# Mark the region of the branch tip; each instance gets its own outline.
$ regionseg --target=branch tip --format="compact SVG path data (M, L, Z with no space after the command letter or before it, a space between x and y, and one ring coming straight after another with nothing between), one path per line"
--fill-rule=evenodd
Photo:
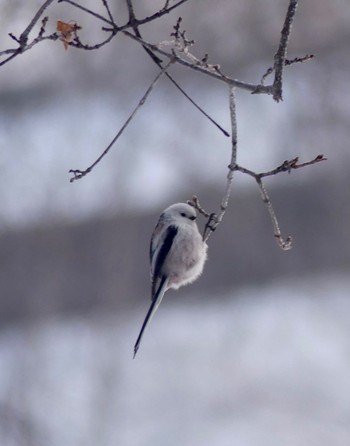
M201 214L205 217L207 218L211 215L209 213L205 211L203 207L201 205L197 196L195 195L194 194L191 200L187 200L187 204L188 204L193 207Z
M286 251L292 249L292 241L293 241L291 236L288 236L285 241L280 234L275 234L274 236L276 237L277 241L278 244L281 249Z

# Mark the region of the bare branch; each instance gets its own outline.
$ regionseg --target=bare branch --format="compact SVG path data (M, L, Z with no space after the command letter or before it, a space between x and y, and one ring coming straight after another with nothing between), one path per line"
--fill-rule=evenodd
M135 14L133 6L132 0L126 0L127 7L128 9L129 17L129 21L131 22L135 20Z
M100 14L72 0L56 0L60 3L66 3L90 15L108 25L101 29L110 33L106 39L99 43L92 45L82 43L76 31L81 28L76 24L75 32L69 31L68 35L59 31L49 35L45 35L45 30L48 18L42 19L42 24L37 37L28 43L29 36L34 27L53 0L45 0L29 24L18 38L12 34L9 35L19 46L0 52L0 56L9 56L0 62L0 66L8 62L18 55L28 50L38 43L45 40L63 40L65 45L85 50L96 50L107 44L120 32L142 45L144 49L161 70L155 78L126 121L108 146L94 162L86 170L72 169L68 172L74 175L69 179L72 182L85 176L104 158L122 134L146 100L161 76L165 74L170 80L191 103L218 128L228 137L227 132L196 103L170 75L167 70L171 64L176 63L225 83L229 88L229 104L231 123L231 158L227 174L225 190L217 213L209 213L204 210L195 195L189 203L193 206L207 219L202 239L207 240L223 219L229 203L232 187L234 172L239 171L252 177L257 183L263 201L266 205L272 222L275 237L280 247L285 250L291 248L292 237L283 239L275 212L263 182L263 178L283 172L287 172L326 160L322 154L309 162L299 163L299 157L285 161L279 166L269 171L257 173L238 165L236 161L237 157L237 130L235 89L239 88L255 94L271 94L276 102L282 101L283 73L284 67L296 63L301 63L311 59L313 55L298 57L290 60L286 59L288 41L299 0L290 0L281 34L278 48L274 56L274 65L267 70L262 77L260 84L255 85L225 76L218 64L208 63L209 57L207 53L201 58L194 56L192 48L195 42L187 38L185 30L181 30L181 16L177 21L172 34L172 40L163 42L156 45L146 42L142 37L139 27L160 18L189 0L179 0L170 7L170 0L164 0L164 6L158 12L138 20L135 15L133 0L125 0L129 15L127 23L121 26L117 25L113 17L108 0L100 0L106 12L107 18ZM264 85L267 75L275 73L273 85ZM163 69L163 61L160 56L169 60Z
M38 37L41 38L42 38L45 32L45 29L49 18L47 17L49 16L47 16L42 19L42 23L41 27L39 31Z
M217 122L202 108L194 101L172 76L167 73L165 74L168 78L176 87L193 105L210 121L227 137L229 137L230 136L228 132Z
M231 86L229 95L230 105L230 109L231 131L231 159L228 168L227 180L225 193L221 203L221 209L222 217L225 212L227 208L230 196L232 186L233 176L236 164L237 156L237 124L235 96L235 88Z
M314 58L316 56L313 54L306 54L305 56L301 57L296 57L293 59L286 59L285 62L285 66L289 66L296 63L302 63L310 60Z
M108 3L107 0L102 0L102 2L106 10L110 20L113 23L115 23L114 19L112 14Z
M208 119L226 136L228 137L229 133L224 129L207 113L195 102L170 74L166 71L166 76L181 93ZM129 22L134 23L133 28L135 35L142 40L142 36L136 23L136 19L134 10L132 0L126 0L128 10L129 14ZM155 55L153 51L146 47L147 46L142 45L145 51L158 66L162 69L163 65L162 64L163 61ZM168 1L167 1L164 8L168 7Z
M22 47L26 46L28 39L29 34L44 12L48 7L54 0L46 0L42 6L39 9L33 18L30 23L20 36L19 41Z
M20 47L16 49L11 49L0 52L0 57L5 54L10 54L12 55L5 59L0 62L0 67L4 65L14 58L23 53L29 50L34 46L39 43L46 40L50 40L55 41L59 39L59 35L56 33L54 33L47 36L40 35L36 38L30 43L21 48L22 47ZM40 31L39 35L41 33L41 29Z
M293 169L294 170L311 165L315 164L322 161L327 161L327 157L326 159L323 154L319 154L321 155L318 155L313 159L307 162L301 163L299 163L299 157L297 157L291 160L288 160L284 161L281 165L271 171L260 173L259 176L261 178L273 175L275 175L281 172L286 172L290 173Z
M58 3L67 3L83 11L108 24L114 26L112 27L117 27L117 26L114 21L112 21L109 19L107 19L101 15L93 11L92 10L81 5L72 0L58 0Z
M310 60L314 58L316 56L313 54L308 54L302 57L296 57L293 59L285 59L284 64L285 66L289 66L296 63L302 63ZM265 79L274 71L274 67L269 67L263 75L261 79L261 84L264 84Z
M10 54L12 55L0 62L0 68L3 64L4 65L9 62L14 58L20 54L20 51L18 50L7 50L5 51L0 53L0 57L1 56L4 54Z
M266 172L256 173L237 164L235 165L234 169L240 172L248 175L254 178L258 185L261 195L263 201L266 205L271 219L274 231L274 235L276 238L278 244L284 251L292 248L292 238L290 235L284 240L281 233L278 221L271 202L266 189L262 181L264 177L272 176L282 172L287 172L289 173L293 170L315 164L319 162L327 160L323 155L318 155L313 160L298 164L299 158L297 157L291 160L287 160L277 167L276 168Z
M160 10L150 16L146 17L142 19L138 19L134 18L134 21L128 21L128 23L122 26L118 27L114 21L107 19L101 15L79 4L72 0L58 0L59 4L60 2L68 3L77 8L107 23L113 27L119 30L124 30L131 27L135 24L138 26L149 23L161 17L166 14L168 14L173 10L190 0L181 0L176 3L169 8L169 2L166 2L164 7ZM108 28L107 31L111 31Z
M230 86L239 88L250 92L256 94L272 94L272 87L259 84L252 84L234 79L233 79L214 69L207 66L197 65L190 62L181 57L173 51L172 52L168 52L162 49L157 45L151 44L136 36L129 32L124 30L123 33L134 40L140 43L152 51L171 59L178 63L195 71L198 71L211 77L215 79L225 83Z
M58 37L55 33L44 37L45 27L49 18L45 17L42 21L42 25L39 32L38 36L28 45L28 38L30 33L44 12L54 0L46 0L43 4L39 9L32 19L29 24L21 34L19 38L15 37L12 33L9 34L12 39L16 41L19 45L17 48L5 50L0 52L0 57L6 54L12 54L7 58L0 62L0 67L4 65L14 58L28 50L32 48L36 44L44 40L57 40Z
M187 201L187 205L188 204L194 207L198 212L204 216L204 217L209 218L211 214L210 214L206 211L204 209L201 205L197 196L195 195L193 195L192 199Z
M156 19L161 17L166 14L168 14L173 10L177 8L181 5L185 3L190 0L180 0L172 6L168 7L169 2L167 0L164 7L164 8L156 13L143 19L139 20L137 20L137 25L142 25L146 23L148 23Z
M142 24L147 23L169 12L187 0L180 1L169 7L167 1L165 5L166 9L162 9L155 14L139 21L135 17L131 17L127 24L119 27L114 23L97 13L76 3L72 0L59 0L59 2L64 2L76 7L111 25L111 28L102 28L106 31L111 32L110 36L102 42L94 45L87 45L82 43L77 36L68 45L87 50L93 50L98 49L110 42L119 31L123 30L124 34L140 43L149 50L149 54L153 52L152 59L156 58L160 61L154 53L157 53L177 62L184 66L203 73L223 82L229 85L244 89L253 93L258 93L271 94L273 91L271 86L255 85L229 78L221 72L218 65L209 65L205 57L201 60L197 59L187 51L185 56L191 57L191 61L185 60L173 51L169 52L165 51L158 46L150 44L139 37L126 30L129 26L134 28ZM27 50L33 46L26 46L0 53L0 56L4 54L12 54L9 58L2 62L2 64L6 63L19 53ZM44 37L41 32L40 38L35 39L34 45L45 39L57 40L58 36L54 34ZM226 131L210 118L208 114L204 113L223 133L227 135ZM43 11L53 0L46 2L40 9L38 13ZM22 35L26 35L28 27ZM203 110L197 105L195 106L203 112ZM181 36L185 39L184 32Z
M235 170L248 175L252 177L256 180L262 179L262 178L275 175L282 172L286 172L291 173L291 171L318 163L322 161L326 161L328 159L321 154L309 161L303 163L299 163L299 156L291 160L286 160L280 165L273 169L269 171L257 173L252 171L237 164L236 163Z
M165 5L162 10L159 11L151 16L141 20L136 19L133 5L131 0L126 0L126 2L129 14L129 21L125 26L118 27L113 20L111 22L95 12L78 4L72 0L59 0L59 2L66 2L103 21L111 25L111 28L101 28L104 30L112 33L109 37L99 44L91 45L83 44L77 36L73 41L67 43L67 45L86 50L95 50L100 48L110 42L117 33L119 31L124 30L131 26L135 32L135 36L142 42L142 37L139 30L139 25L147 23L160 17L188 0L180 1L171 7L169 7L169 1L166 1ZM184 96L208 119L226 136L228 137L229 133L221 126L191 98L188 94L175 80L169 73L165 73L167 77ZM161 59L156 56L149 46L143 44L143 47L155 63L162 69L163 67ZM110 20L114 18L109 13ZM170 53L169 55L171 59L174 56ZM105 7L109 10L107 2ZM105 3L106 0L101 0Z
M203 239L206 242L210 236L212 232L214 232L222 220L227 209L232 188L233 177L235 169L237 156L237 125L235 95L235 88L231 86L230 88L229 95L230 121L231 119L231 158L228 172L227 176L225 192L221 201L220 210L218 214L214 213L210 214L204 230Z
M293 237L289 236L284 240L281 233L278 221L271 202L266 190L262 182L261 178L256 180L260 190L261 196L263 201L266 205L271 219L274 231L274 235L280 248L284 250L288 250L292 248L292 238Z
M277 102L283 99L282 94L283 70L285 63L286 56L287 52L287 46L290 34L293 21L298 3L298 0L290 0L290 1L282 31L278 49L274 57L274 66L275 76L273 86L273 99Z
M101 42L94 45L90 45L82 43L79 37L75 36L73 40L68 42L66 42L67 46L71 46L79 49L83 49L89 51L97 50L107 44L114 38L115 34L111 33L110 36Z
M87 168L85 170L73 169L68 171L74 175L70 180L70 182L74 182L74 181L82 178L92 171L96 165L100 163L101 161L109 151L122 134L126 128L132 120L138 111L146 101L149 95L153 89L155 85L160 78L166 71L173 62L171 59L166 66L161 70L152 82L139 102L135 108L121 128L111 142L98 158Z

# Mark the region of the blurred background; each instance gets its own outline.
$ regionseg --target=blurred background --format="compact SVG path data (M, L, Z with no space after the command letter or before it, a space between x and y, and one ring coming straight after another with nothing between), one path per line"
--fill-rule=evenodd
M222 224L209 240L209 258L203 276L192 286L168 293L149 329L136 359L132 360L133 345L150 302L148 251L151 232L162 210L170 204L198 195L203 207L216 212L222 197L230 154L230 141L208 122L164 77L117 144L89 176L70 184L68 170L88 167L113 138L157 73L157 68L138 44L120 36L98 51L64 50L62 42L41 43L0 69L0 446L111 446L194 446L350 445L350 276L349 84L350 7L347 0L303 0L298 9L289 46L289 58L315 53L315 60L285 70L284 102L277 104L270 98L237 91L239 146L238 163L257 172L270 169L297 155L303 162L323 153L329 161L265 180L285 237L293 236L293 249L283 253L275 243L269 218L253 180L237 173L229 208ZM256 84L272 62L289 1L225 0L189 1L173 13L143 28L144 37L153 43L167 40L179 14L189 37L197 41L193 52L200 58L208 51L210 63L219 63L225 74ZM229 125L227 87L181 67L172 67L172 74L198 103L228 131ZM1 50L14 46L8 32L19 36L43 1L0 0ZM65 3L47 9L49 32L54 31L56 20L75 21L83 28L79 34L83 41L93 44L105 38L98 21ZM148 16L163 6L163 1L134 2L137 17ZM124 23L127 16L124 1L110 1L117 23ZM85 5L104 15L102 2L84 1Z

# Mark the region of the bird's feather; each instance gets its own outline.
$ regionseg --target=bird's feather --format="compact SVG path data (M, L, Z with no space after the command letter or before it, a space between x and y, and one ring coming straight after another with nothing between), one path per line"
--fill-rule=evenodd
M160 281L160 285L156 294L153 299L150 307L142 326L134 347L134 359L136 355L140 345L143 335L148 325L151 321L153 316L157 310L161 302L163 297L166 290L168 280L167 277L163 276Z
M154 300L157 289L162 276L162 267L164 264L166 258L170 251L174 241L175 237L178 232L178 226L170 225L164 233L164 239L162 243L159 243L160 247L158 252L154 252L155 257L154 262L152 261L153 268L152 269L152 299Z

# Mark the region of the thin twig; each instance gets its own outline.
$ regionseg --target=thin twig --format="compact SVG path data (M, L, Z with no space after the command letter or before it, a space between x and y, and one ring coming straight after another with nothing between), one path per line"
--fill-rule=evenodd
M319 155L307 162L299 163L299 158L297 157L291 160L287 160L275 168L269 171L258 173L252 171L237 164L235 165L234 169L255 179L259 188L263 202L266 204L272 223L275 237L280 248L284 250L292 249L292 237L288 236L285 240L282 236L276 215L267 191L262 181L263 178L285 172L289 173L294 170L321 162L327 160L323 155Z
M233 176L236 164L237 156L237 123L236 110L235 87L231 86L229 95L230 107L231 134L231 156L230 163L228 167L228 172L227 177L226 188L224 196L221 203L221 209L222 217L225 212L227 208L231 192L232 186Z
M20 48L15 49L11 50L6 50L7 55L8 54L12 51L12 55L5 59L0 62L0 67L4 65L10 61L12 59L25 52L29 50L37 44L43 41L50 40L55 41L59 39L59 35L56 33L54 33L47 36L43 36L35 38L32 42L24 46L22 49ZM0 52L0 56L1 56L6 53L4 52Z
M168 72L166 72L165 75L182 94L208 119L226 136L229 137L229 133L222 127L206 112L191 98L188 94ZM142 36L140 32L139 27L136 23L137 21L136 19L133 5L132 0L126 0L129 16L129 22L134 23L133 28L135 35L142 40ZM142 45L145 51L158 66L158 67L162 69L162 60L155 55L150 49L143 45ZM163 9L166 9L168 6L168 1L167 1Z
M210 214L204 230L203 236L203 240L207 241L211 234L215 231L217 227L221 222L227 209L232 188L233 177L235 169L237 156L237 125L235 95L235 88L231 85L229 93L229 107L230 111L231 131L231 156L230 163L228 167L228 171L225 190L223 197L221 201L220 210L217 214L215 213Z
M261 195L263 201L266 205L270 216L273 227L275 237L280 248L284 250L288 250L292 248L292 238L293 237L289 236L284 240L282 236L277 218L272 205L271 201L263 184L261 178L256 179Z
M28 38L30 33L44 12L54 0L46 0L43 4L38 10L29 24L21 34L19 38L15 37L12 33L9 34L12 39L16 41L19 45L17 48L5 50L0 52L0 57L6 54L12 54L7 58L0 62L0 67L4 65L14 58L28 50L32 48L36 44L44 40L55 40L59 37L56 37L55 33L48 36L43 36L48 19L46 18L42 19L42 24L38 34L37 38L32 41L31 44L28 44Z
M195 195L193 195L191 200L188 200L187 203L188 204L195 208L198 212L204 216L204 217L209 218L211 214L208 213L201 205L197 196Z
M273 99L277 102L283 99L282 94L283 70L285 63L286 56L287 52L287 46L290 34L293 21L298 3L298 0L290 0L289 6L287 12L284 24L281 32L281 36L278 49L274 57L274 68L275 76L273 86Z
M126 0L127 8L128 8L129 20L131 22L136 19L132 1L133 0Z
M211 122L227 137L231 135L217 122L202 108L194 101L172 76L167 73L166 72L166 76L187 99Z
M2 61L0 63L0 68L3 64L4 65L13 59L21 53L17 50L14 50L12 54L8 57ZM0 56L2 55L0 52ZM9 52L6 53L9 54ZM7 51L9 51L8 49Z
M327 159L323 154L319 154L313 159L307 162L299 163L299 157L294 158L290 160L286 160L281 164L275 168L271 170L263 172L257 173L252 171L237 164L236 163L235 170L248 175L252 177L256 180L271 176L284 172L291 173L291 171L318 163L322 161L326 161Z
M83 44L78 36L74 36L76 37L71 41L66 42L67 45L70 46L80 49L83 49L88 51L92 51L97 50L109 43L114 37L116 35L112 32L108 38L103 41L98 43L94 45Z
M118 27L114 21L107 19L101 15L79 4L72 0L58 0L59 3L63 2L68 3L73 6L103 21L113 27L115 27L119 30L124 30L131 27L134 23L129 22L122 26ZM142 19L135 20L135 24L139 26L139 25L143 25L151 22L161 17L166 14L168 14L173 10L190 0L181 0L176 3L170 7L168 6L168 2L166 2L165 7L150 16L146 17Z
M234 79L231 78L225 75L220 71L220 73L216 70L189 62L181 57L173 51L172 52L168 52L162 49L157 45L151 44L136 36L128 31L123 30L123 34L124 34L148 48L152 51L171 59L178 63L195 71L198 71L215 79L223 82L230 86L235 87L257 94L272 94L272 87L259 84L252 84Z
M27 27L22 33L20 36L19 40L22 46L24 47L27 43L29 34L42 15L43 13L54 0L46 0L45 2L39 9Z
M306 54L305 56L301 57L296 57L293 59L285 59L284 64L284 66L289 66L296 63L302 63L310 60L314 58L316 56L313 54ZM264 84L266 78L274 71L274 67L269 67L263 75L261 79L261 84Z
M112 14L108 3L107 0L102 0L102 2L106 10L110 20L113 23L115 23L114 19Z
M287 172L308 166L327 160L322 154L307 162L299 163L299 158L297 157L291 160L287 160L275 168L269 171L257 173L253 171L241 166L236 163L237 153L237 127L233 133L232 141L231 162L228 167L229 171L227 177L226 189L221 204L220 211L218 214L205 211L199 202L198 196L194 196L187 203L194 207L204 216L208 219L204 229L203 239L206 241L222 220L227 208L232 187L233 174L235 170L248 175L256 181L259 188L262 199L268 210L273 227L274 235L280 248L284 250L289 250L292 246L292 237L288 236L285 240L282 236L278 221L271 201L262 180L263 178L283 172ZM235 114L234 97L232 93L233 88L230 93L230 106L231 124L233 128L236 122Z
M177 8L188 1L190 0L180 0L172 6L168 8L168 2L165 3L165 7L161 10L154 14L143 19L137 20L137 25L143 25L163 16L164 14L168 14L173 10Z
M102 153L89 167L84 170L74 169L68 171L74 175L70 178L70 182L74 182L74 181L82 178L92 171L96 165L100 163L100 162L110 150L115 143L117 141L136 114L137 112L146 101L149 95L153 89L155 85L160 78L166 71L173 62L171 59L166 66L161 70L152 82L139 102L133 111L123 125L116 135L107 147Z
M110 20L111 19L107 19L101 15L93 11L92 10L81 5L72 0L58 0L58 3L67 3L79 9L108 24L114 27L116 27L116 26L115 22Z

